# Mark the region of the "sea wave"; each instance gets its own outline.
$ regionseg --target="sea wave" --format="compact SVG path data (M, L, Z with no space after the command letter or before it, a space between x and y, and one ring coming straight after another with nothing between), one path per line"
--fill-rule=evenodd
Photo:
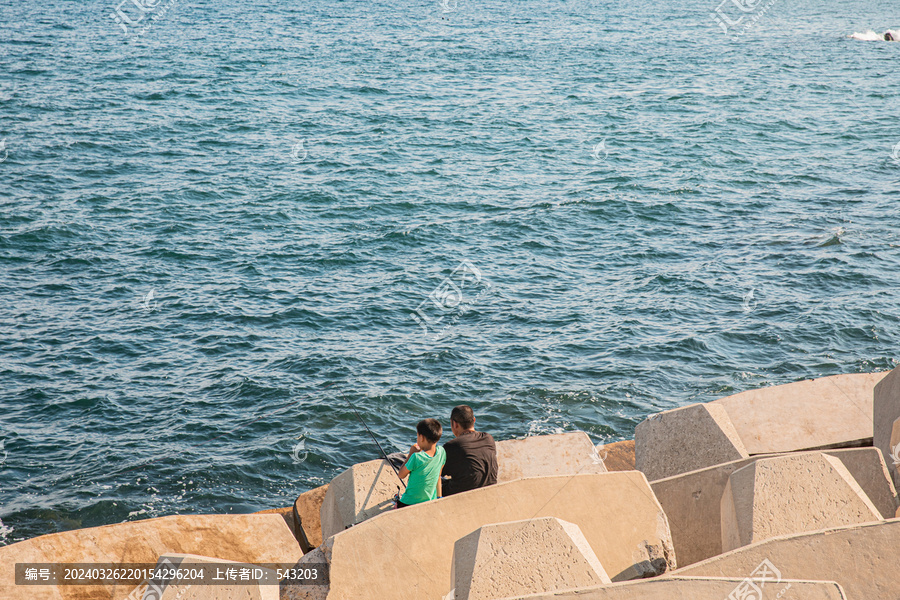
M863 41L887 41L885 36L888 34L893 38L892 41L900 41L900 29L894 30L886 30L885 33L880 34L871 29L864 32L856 32L849 36L852 39Z
M111 17L120 0L103 0L98 10L63 0L0 3L0 382L0 545L42 533L177 513L247 512L291 504L298 494L379 453L348 405L352 402L386 449L409 448L420 417L447 418L454 404L472 404L481 427L500 439L579 428L598 443L628 438L647 414L742 391L817 376L892 368L900 342L900 248L897 182L900 175L900 87L871 74L895 72L895 47L850 43L847 14L882 24L866 0L818 4L809 35L798 35L796 23L811 23L807 5L785 2L729 35L689 0L465 2L446 14L437 0L380 2L240 0L175 4L141 37L126 35ZM736 2L720 6L731 22L749 23Z

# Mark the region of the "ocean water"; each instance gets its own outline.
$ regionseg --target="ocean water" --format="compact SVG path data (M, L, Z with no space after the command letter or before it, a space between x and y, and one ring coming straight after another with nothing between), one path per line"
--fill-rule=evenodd
M409 447L417 420L430 415L446 421L453 405L471 403L481 427L499 439L581 429L597 443L628 439L647 414L755 388L832 374L891 369L900 353L900 92L896 75L900 43L852 40L850 34L898 27L895 6L872 0L743 3L689 2L561 2L168 0L71 2L0 3L0 545L51 532L179 513L246 512L289 505L298 494L379 453L349 407L355 406L388 451Z

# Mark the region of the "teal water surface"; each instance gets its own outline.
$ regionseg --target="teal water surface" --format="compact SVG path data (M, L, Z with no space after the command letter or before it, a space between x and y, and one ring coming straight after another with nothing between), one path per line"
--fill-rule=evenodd
M417 420L430 415L446 421L452 405L470 403L481 427L501 439L581 428L597 443L633 437L635 425L651 413L763 386L840 373L884 370L897 366L900 270L900 88L895 84L900 43L851 41L851 33L897 26L896 6L886 2L771 2L726 34L713 19L716 2L417 2L148 0L140 23L116 23L116 7L136 21L135 3L47 1L0 4L0 545L50 532L178 513L247 512L291 504L297 494L378 453L348 406L355 405L389 451L409 447Z

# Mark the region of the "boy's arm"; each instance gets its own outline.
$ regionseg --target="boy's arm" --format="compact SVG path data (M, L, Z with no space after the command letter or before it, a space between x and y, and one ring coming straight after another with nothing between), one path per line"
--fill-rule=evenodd
M406 462L400 469L398 474L401 480L406 478L417 466L414 463L413 468L414 469L410 469L406 466L412 461L415 455L413 453L408 457Z
M437 483L437 498L442 498L442 484L441 477L443 473L443 468L442 466L441 472L438 478Z

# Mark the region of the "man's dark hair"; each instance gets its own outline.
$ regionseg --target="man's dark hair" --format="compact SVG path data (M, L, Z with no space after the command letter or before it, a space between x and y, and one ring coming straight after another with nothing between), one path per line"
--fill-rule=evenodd
M430 442L437 443L440 439L442 435L442 428L439 422L435 419L431 418L427 418L419 422L416 427L417 433L421 435Z
M450 419L458 424L464 429L471 429L474 425L475 420L474 413L471 407L467 405L458 405L452 409Z

